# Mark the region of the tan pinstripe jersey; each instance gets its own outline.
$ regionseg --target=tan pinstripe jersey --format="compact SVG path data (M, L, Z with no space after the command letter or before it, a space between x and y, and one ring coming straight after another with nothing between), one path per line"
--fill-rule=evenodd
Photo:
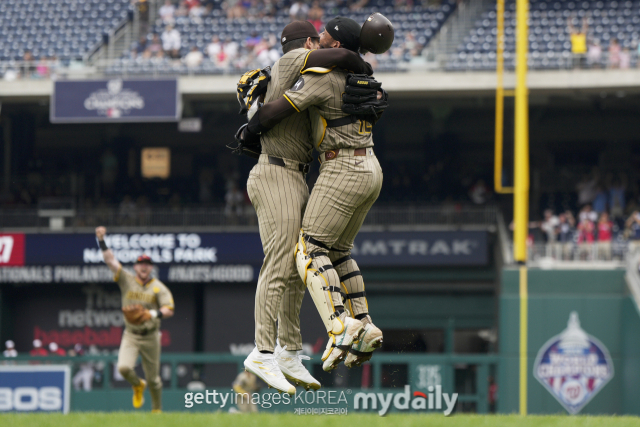
M290 159L303 163L308 163L312 161L313 146L310 137L311 128L309 119L309 115L306 111L304 114L295 114L283 120L267 132L261 135L262 153L277 157ZM279 98L296 83L304 66L310 51L299 47L285 54L272 66L271 79L265 97L265 103Z
M174 302L171 291L163 283L156 279L153 279L144 285L140 283L134 275L120 268L114 277L121 290L123 307L136 304L139 304L148 309L158 309L164 306L174 309ZM160 319L149 319L140 325L135 325L131 324L125 320L125 324L126 328L134 331L147 329L148 330L154 329L160 327Z
M298 111L309 110L314 147L320 152L341 148L359 148L370 147L374 146L371 131L371 125L367 122L360 120L354 123L338 127L326 128L326 121L340 118L346 115L341 109L342 101L342 95L345 90L347 72L340 69L335 69L331 71L327 69L316 69L314 72L306 72L296 84L286 92L285 96Z

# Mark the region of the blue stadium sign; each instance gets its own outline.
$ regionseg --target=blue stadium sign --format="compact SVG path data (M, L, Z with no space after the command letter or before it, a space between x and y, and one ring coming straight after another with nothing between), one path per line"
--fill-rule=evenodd
M12 366L0 366L0 414L4 412L55 412L68 413L70 405L70 366L44 365L32 365L22 366L14 365Z
M137 80L112 79L108 80L56 81L50 106L50 119L52 123L103 123L126 122L155 122L178 121L180 114L180 100L177 79Z

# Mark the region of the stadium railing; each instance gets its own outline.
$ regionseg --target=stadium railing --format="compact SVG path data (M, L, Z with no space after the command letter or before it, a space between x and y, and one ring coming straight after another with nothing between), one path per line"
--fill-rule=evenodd
M402 390L405 384L397 384L394 380L392 388L384 383L383 372L385 365L396 369L400 366L407 367L407 385L412 385L412 391L417 388L427 390L429 385L440 385L445 393L458 393L458 411L465 408L478 413L489 413L489 380L497 374L499 356L495 354L405 354L381 353L371 359L371 381L368 388L362 388L366 392ZM71 364L73 376L80 364L89 363L102 367L102 386L89 391L75 391L74 394L80 393L87 394L96 391L113 391L113 372L118 355L96 355L94 356L51 356L41 357L21 356L10 358L0 357L0 364ZM209 364L222 364L227 370L230 364L237 364L237 371L233 373L234 376L244 370L245 356L220 353L163 353L161 357L161 365L170 365L171 369L170 379L165 385L165 392L188 392L188 388L178 386L178 367L182 364L204 365ZM460 387L456 377L456 369L462 367L471 368L475 375L471 382L472 386L467 385ZM421 373L423 366L439 366L440 384L437 380L424 378ZM303 361L309 371L314 372L314 365L320 366L322 362L319 354L314 354L312 360ZM230 387L231 384L205 384L207 389ZM332 389L357 389L353 385ZM127 394L131 391L127 388L122 391Z
M168 208L139 208L122 212L118 208L98 209L76 209L75 215L64 219L64 231L81 231L100 225L125 229L129 227L138 229L145 228L181 227L186 228L239 227L257 227L257 218L252 206L246 206L242 213L220 207L188 207L175 210ZM376 206L368 213L365 226L377 227L398 226L420 226L424 228L433 227L440 229L444 227L478 227L484 229L496 227L498 209L493 206ZM19 229L23 231L44 232L49 229L49 215L43 215L38 209L10 208L0 210L0 230Z

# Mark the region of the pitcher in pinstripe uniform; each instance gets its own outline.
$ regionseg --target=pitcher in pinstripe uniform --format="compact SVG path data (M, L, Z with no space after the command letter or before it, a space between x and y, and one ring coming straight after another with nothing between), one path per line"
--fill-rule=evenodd
M265 258L258 280L255 307L256 330L255 335L256 347L244 362L245 368L264 380L268 385L284 392L295 393L295 387L286 379L306 388L320 389L320 383L311 376L301 362L302 340L300 330L299 314L305 288L296 271L292 252L298 237L304 211L310 194L305 179L311 160L312 145L309 112L281 119L267 130L264 126L258 130L262 151L257 164L251 171L247 183L248 194L257 213ZM371 69L358 55L316 50L310 50L318 47L319 35L313 26L305 21L297 21L286 26L282 34L284 56L272 66L271 77L265 96L265 102L277 99L296 83L301 73L320 68L337 66L371 73ZM257 120L263 113L261 109L254 116ZM277 336L282 347L277 347Z
M369 315L362 275L351 253L355 237L360 229L368 212L380 193L382 182L382 171L373 150L372 121L345 115L342 109L342 96L345 92L347 73L340 69L316 67L303 75L281 98L264 105L260 118L254 117L249 124L248 132L258 128L267 129L283 117L292 118L308 113L311 121L313 143L320 153L321 169L305 211L296 249L296 262L299 275L305 282L329 334L330 339L322 358L325 371L333 370L343 359L348 367L357 366L370 359L372 352L382 344L382 332L373 323ZM328 22L320 42L322 47L358 52L360 25L351 19L339 17ZM344 309L343 294L348 305L349 313Z

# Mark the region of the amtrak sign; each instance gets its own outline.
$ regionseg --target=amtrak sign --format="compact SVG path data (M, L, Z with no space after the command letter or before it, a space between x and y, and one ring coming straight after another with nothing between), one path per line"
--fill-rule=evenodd
M567 328L563 332L547 341L539 351L534 364L534 376L558 401L569 413L576 414L610 381L614 374L613 362L607 349L601 342L581 329L578 315L575 311L570 314Z

